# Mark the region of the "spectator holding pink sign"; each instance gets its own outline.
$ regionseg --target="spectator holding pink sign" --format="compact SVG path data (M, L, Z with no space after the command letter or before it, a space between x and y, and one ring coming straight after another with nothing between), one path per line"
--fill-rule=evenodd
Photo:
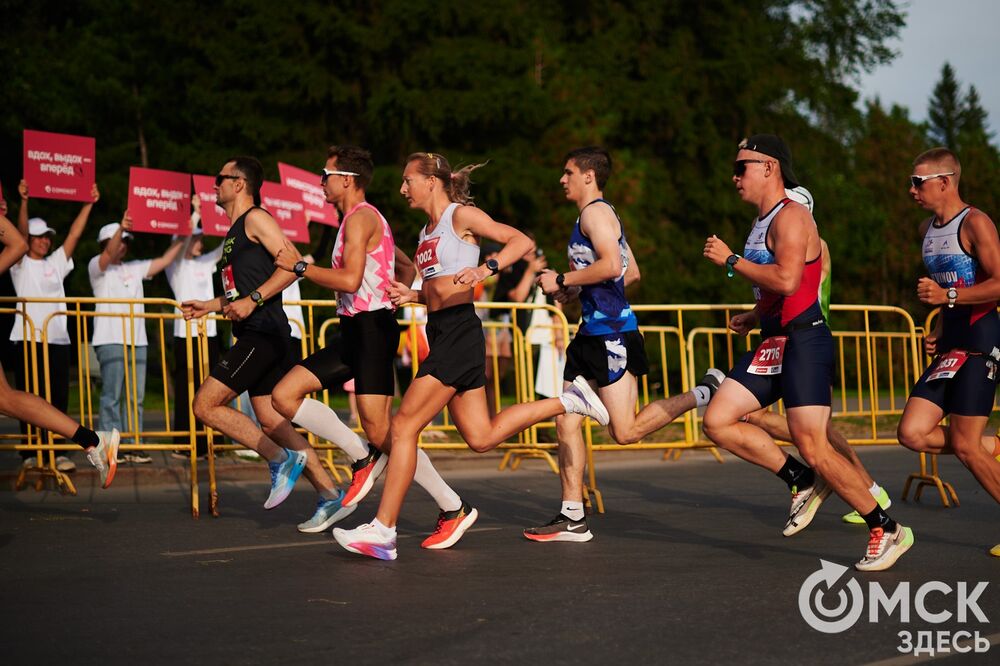
M42 218L28 218L29 184L23 179L18 186L21 203L18 218L18 230L28 243L28 253L10 268L10 274L18 297L47 298L65 298L64 281L74 266L72 256L88 222L91 211L100 196L97 184L93 185L90 193L91 201L85 202L72 224L63 244L52 252L53 241L56 231ZM26 338L39 342L47 341L49 362L48 375L50 389L49 402L61 412L66 412L68 404L70 353L70 341L66 316L51 316L66 307L63 303L29 303L18 307L26 314L27 320L18 314L9 337L15 348L15 359L25 359L27 350ZM13 363L16 385L19 390L29 390L23 361ZM57 470L65 472L75 471L75 464L65 454L56 457ZM32 451L21 451L25 466L32 467L38 457ZM43 380L39 381L41 396L45 397ZM21 421L21 432L27 432L26 423Z
M100 402L100 423L102 428L139 433L142 429L147 356L147 340L143 304L113 303L98 303L92 343L100 365L102 384ZM97 234L102 253L91 259L88 267L90 280L95 298L140 300L144 298L143 280L149 279L161 272L177 258L184 244L184 239L176 239L163 255L155 259L124 261L132 238L132 218L126 210L121 222L104 225ZM136 423L131 423L129 401L126 397L126 386L131 387L131 374L126 382L126 358L132 363L133 353L135 366ZM123 455L124 461L140 464L153 462L148 453L141 451L129 451ZM122 318L128 318L130 311L134 314L130 325L123 325ZM100 316L112 313L120 316ZM133 443L139 444L137 434Z

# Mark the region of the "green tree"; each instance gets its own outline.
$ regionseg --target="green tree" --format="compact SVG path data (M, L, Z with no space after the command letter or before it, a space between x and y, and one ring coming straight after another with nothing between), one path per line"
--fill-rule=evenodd
M940 80L936 83L929 101L928 115L929 123L929 134L934 143L957 150L960 129L963 121L964 109L960 86L952 66L946 62L942 67Z

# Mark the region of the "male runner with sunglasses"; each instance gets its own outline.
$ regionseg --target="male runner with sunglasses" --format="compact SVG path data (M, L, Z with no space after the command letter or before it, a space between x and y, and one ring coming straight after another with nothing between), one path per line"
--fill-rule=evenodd
M228 161L217 176L215 188L219 205L223 207L232 224L224 240L220 269L224 296L208 301L193 300L182 303L183 316L188 320L221 310L233 323L233 333L238 341L215 366L194 397L193 410L198 419L267 459L271 475L271 491L264 508L273 508L286 499L303 470L322 498L332 500L339 496L335 486L310 445L271 405L271 391L293 363L288 320L282 308L281 291L296 279L294 274L274 267L274 259L285 246L286 238L274 218L260 206L260 191L263 180L263 168L254 157L237 157ZM260 428L247 416L229 406L232 401L247 390Z
M783 532L787 537L806 528L827 496L826 492L816 492L816 485L805 487L795 485L792 509ZM835 428L831 419L827 428L827 436L834 449L854 466L869 487L869 491L883 509L888 509L891 504L891 500L886 490L874 481L843 434ZM761 427L772 439L792 442L786 415L764 408L746 416L746 422ZM820 238L822 264L818 299L823 316L829 323L832 263L827 243ZM814 211L814 197L804 186L785 189L787 198L805 206L812 215ZM852 524L864 524L864 520L857 511L852 511L841 517L844 522Z
M753 283L756 306L751 312L735 315L728 324L738 335L745 335L759 323L763 342L737 362L706 411L703 423L704 433L713 441L738 456L772 471L790 485L815 486L816 493L824 493L826 484L862 515L871 532L865 556L854 567L867 571L887 570L913 544L913 532L890 518L871 495L862 477L829 443L826 432L830 416L834 341L818 304L821 267L820 233L806 208L786 198L785 187L796 187L790 152L783 140L774 135L758 134L740 143L732 179L741 198L759 210L742 255L734 253L716 235L707 239L703 254L716 265L727 267L729 276L737 274ZM761 428L743 421L744 416L783 398L792 439L810 468L783 452Z
M1000 364L1000 318L996 312L1000 293L1000 239L993 221L983 212L963 202L958 188L962 170L957 156L946 148L933 148L916 157L908 191L918 205L932 213L920 226L923 243L923 260L930 276L918 279L917 294L923 303L942 307L934 329L925 339L925 350L934 360L914 386L896 431L900 443L912 450L929 453L954 453L994 499L1000 503L1000 439L983 435L994 404ZM945 415L949 416L949 426L939 425ZM995 546L990 553L1000 557L1000 546Z

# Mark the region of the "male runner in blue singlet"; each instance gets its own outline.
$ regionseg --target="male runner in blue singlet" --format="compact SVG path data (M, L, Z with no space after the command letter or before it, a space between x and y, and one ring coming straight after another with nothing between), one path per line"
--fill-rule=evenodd
M957 156L946 148L934 148L916 157L909 192L918 205L934 214L921 224L924 263L930 275L919 279L917 290L921 302L942 307L934 330L925 337L925 351L935 357L912 391L896 431L901 444L918 452L955 454L993 498L1000 503L1000 463L996 458L1000 444L995 436L983 436L994 403L1000 364L1000 318L996 312L1000 293L1000 241L995 224L985 213L963 202L958 189L962 170ZM944 416L949 416L949 426L939 425ZM1000 557L1000 545L990 551Z
M703 254L716 265L727 267L730 276L737 274L753 283L756 305L752 311L733 316L728 326L739 335L747 335L759 322L763 343L738 361L704 415L703 431L713 441L738 456L772 471L793 490L793 507L784 534L793 534L799 505L817 504L812 499L834 490L863 517L871 532L866 554L854 567L867 572L888 569L913 544L913 531L893 521L877 503L857 470L831 447L826 434L831 411L833 340L817 300L822 264L819 232L807 209L785 197L785 188L797 186L787 145L776 135L758 134L740 143L732 179L741 198L759 210L742 255L734 253L718 236L708 237ZM783 398L792 440L810 467L783 452L761 428L742 421L746 415Z
M625 286L639 278L639 272L625 237L624 228L612 205L603 198L603 190L611 171L611 157L604 148L588 147L571 151L566 158L561 182L567 199L577 205L579 216L571 235L568 250L571 271L564 273L546 270L537 279L544 291L563 302L578 297L582 306L582 324L566 351L565 386L580 375L597 387L597 393L610 414L609 432L618 444L634 443L668 424L686 411L708 403L724 376L720 370L710 369L694 390L650 403L637 414L634 409L638 399L637 377L646 374L648 368L643 338L624 291ZM586 523L583 505L583 481L586 458L581 428L584 418L576 413L556 416L563 501L559 514L549 524L524 530L524 537L536 541L589 541L593 536Z

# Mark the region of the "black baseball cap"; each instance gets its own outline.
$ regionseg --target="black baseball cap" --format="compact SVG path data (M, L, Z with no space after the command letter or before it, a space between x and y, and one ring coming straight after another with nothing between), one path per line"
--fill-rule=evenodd
M792 168L792 160L790 151L786 143L779 136L771 134L756 134L744 139L739 143L738 148L750 150L767 155L776 159L780 165L785 187L789 188L798 187L799 183Z

